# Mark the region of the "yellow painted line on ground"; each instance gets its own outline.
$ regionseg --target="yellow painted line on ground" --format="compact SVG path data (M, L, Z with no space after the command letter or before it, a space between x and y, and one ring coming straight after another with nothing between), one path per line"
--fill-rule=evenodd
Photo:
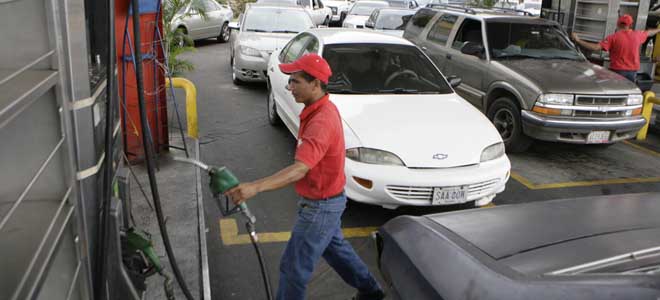
M660 182L660 177L632 178L620 178L599 180L566 182L543 184L534 184L529 180L522 176L516 173L511 172L511 177L519 182L528 188L532 190L555 189L561 188L582 187L602 185L615 184L644 183L649 183Z
M628 141L624 141L623 143L632 147L647 154L651 154L649 155L660 157L660 153L653 150L636 144Z
M220 237L224 245L230 246L233 245L242 245L251 243L250 238L248 234L239 234L238 225L235 219L228 218L230 219L219 219L220 231ZM290 232L259 232L257 231L259 239L259 243L268 243L287 242L290 237ZM372 232L376 231L378 227L356 227L352 228L347 228L341 229L345 238L357 238L368 237Z
M480 206L480 208L489 208L496 207L496 205L495 204L491 202L491 203L488 204L483 206Z

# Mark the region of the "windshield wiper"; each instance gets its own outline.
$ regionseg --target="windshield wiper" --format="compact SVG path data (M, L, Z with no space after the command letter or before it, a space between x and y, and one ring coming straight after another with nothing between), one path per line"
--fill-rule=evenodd
M339 94L368 94L368 92L352 90L350 89L328 89L328 93Z
M521 54L507 54L503 55L495 57L497 59L527 59L531 58L534 59L538 59L539 57Z
M298 31L284 30L275 30L270 32L274 33L298 33Z
M396 88L392 89L383 89L377 90L378 93L393 94L416 94L421 93L416 89L409 89L399 88Z
M569 60L579 60L579 58L575 57L557 56L542 56L541 59L548 60L552 59Z
M268 32L267 30L257 29L246 29L246 31L255 32Z

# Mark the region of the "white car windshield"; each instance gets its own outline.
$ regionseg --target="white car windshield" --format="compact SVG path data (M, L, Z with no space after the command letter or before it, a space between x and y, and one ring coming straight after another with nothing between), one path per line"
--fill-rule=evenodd
M339 44L329 45L324 48L323 57L328 61L333 74L329 81L328 90L331 93L358 94L445 94L453 92L446 82L441 73L436 69L434 65L416 46L366 43L364 44Z
M406 25L408 21L412 16L414 12L406 10L407 11L381 11L376 21L375 29L392 30L405 30Z
M582 56L569 41L568 36L558 27L553 25L514 23L508 23L490 22L487 27L489 39L488 40L491 56L495 59L523 59L527 58L544 59L558 59L583 60Z
M351 15L356 15L367 16L371 15L374 10L378 8L387 7L390 5L386 3L371 2L373 3L365 3L357 2L353 7L349 13Z
M276 9L261 8L249 10L245 18L244 31L261 32L292 33L297 33L313 27L315 26L307 12L299 10L285 9Z

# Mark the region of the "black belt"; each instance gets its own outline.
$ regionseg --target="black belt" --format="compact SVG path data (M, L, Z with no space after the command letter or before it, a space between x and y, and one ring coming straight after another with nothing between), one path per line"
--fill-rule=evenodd
M343 195L345 191L343 189L342 191L335 195L327 197L328 198L314 199L307 198L303 196L304 199L311 201L325 201L329 199L339 197Z

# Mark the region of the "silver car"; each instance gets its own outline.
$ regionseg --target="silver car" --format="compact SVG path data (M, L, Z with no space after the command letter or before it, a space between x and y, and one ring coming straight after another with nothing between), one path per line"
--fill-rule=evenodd
M267 63L272 52L283 47L295 34L316 27L306 9L296 6L285 6L269 4L248 4L245 13L239 17L238 23L233 23L229 26L236 32L231 41L230 53L230 63L232 67L232 78L234 83L238 85L245 81L256 82L265 82L267 74Z
M189 4L178 11L173 19L172 30L180 30L192 40L198 40L210 38L217 38L218 42L224 43L228 41L230 37L229 23L233 16L233 11L229 6L219 4L214 0L199 0L199 5L202 5L206 14L206 19L199 14L193 5Z

